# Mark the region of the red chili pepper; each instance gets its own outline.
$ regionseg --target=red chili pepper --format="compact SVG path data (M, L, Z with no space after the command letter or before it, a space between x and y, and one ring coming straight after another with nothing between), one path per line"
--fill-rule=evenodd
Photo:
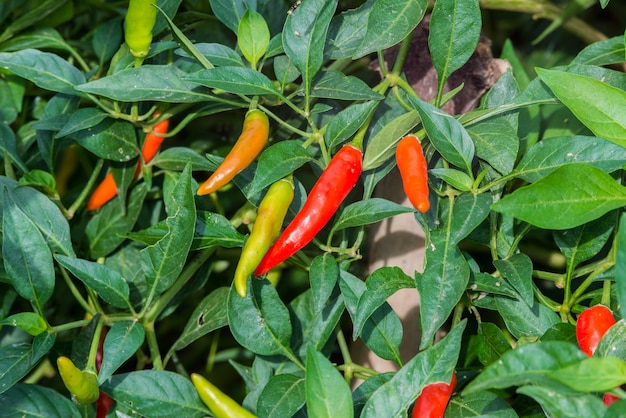
M312 189L303 207L269 250L253 273L257 276L265 274L271 269L294 254L308 244L327 223L338 209L341 203L356 184L362 171L362 150L348 144L342 147L332 159Z
M450 384L442 383L444 382L438 383L430 384L423 388L422 392L417 399L412 412L412 418L443 418L446 407L453 392L456 386L457 381L455 372L453 372Z
M620 398L616 396L609 393L605 393L603 397L603 402L606 406L610 406L613 403L620 400Z
M153 159L164 140L169 127L169 120L166 119L156 124L152 129L152 131L147 134L142 147L142 154L143 160L147 163ZM91 211L97 210L110 200L114 198L117 194L117 188L112 172L108 174L93 192L87 204L87 209ZM138 162L133 178L137 178L141 170L142 164L141 158ZM157 112L154 117L158 117Z
M114 404L115 400L103 391L99 391L99 396L96 403L96 418L105 418L111 406ZM95 364L97 372L99 373L102 364L104 352L103 347L107 332L108 332L106 327L103 326L99 341Z
M591 357L601 339L608 329L616 322L610 309L602 305L596 305L580 313L578 317L576 325L576 335L579 346L581 350Z
M248 167L261 152L266 144L269 136L269 119L261 110L255 109L248 112L245 118L241 134L231 150L216 170L199 188L197 192L198 195L206 195L214 192L231 181L239 172Z
M429 192L428 188L427 165L420 142L414 135L408 135L399 142L396 149L396 160L401 176L405 192L412 205L421 212L428 211L430 204L428 197Z

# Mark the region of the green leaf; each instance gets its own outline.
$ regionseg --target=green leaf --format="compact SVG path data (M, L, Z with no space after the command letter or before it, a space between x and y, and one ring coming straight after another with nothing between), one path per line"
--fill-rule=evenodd
M120 273L101 264L94 262L60 255L56 255L55 258L59 263L98 294L103 300L116 307L124 309L129 307L129 287L127 283Z
M55 54L44 52L34 49L25 49L11 53L0 53L0 67L4 68L44 89L71 95L79 95L74 87L85 82L85 77L79 70Z
M420 320L422 332L422 337L420 348L425 348L431 345L436 332L446 320L465 291L469 280L470 270L467 262L456 245L450 239L448 230L433 230L430 235L430 245L426 247L424 272L421 278L417 278L416 282L420 297Z
M0 126L0 156L4 160L10 161L23 172L28 171L28 168L19 155L17 149L17 140L15 135L9 127L2 119L2 114L0 113L0 121L4 122ZM7 110L5 105L3 108L3 103L0 101L0 112ZM6 118L6 122L13 122L9 119L14 119L18 116L16 111L15 118L12 116ZM4 93L1 88L0 90L0 94ZM0 88L3 85L0 80ZM4 94L0 98L5 97Z
M550 385L554 383L549 374L566 366L577 363L586 358L585 354L575 345L568 342L558 341L547 341L545 342L522 345L503 354L500 360L489 365L472 381L468 384L462 392L463 396L489 389L501 389L513 386L520 386L528 384L539 385Z
M353 59L359 58L376 51L388 48L398 43L411 33L423 18L428 4L427 0L377 0L373 5L369 13L367 23L367 28L360 45L358 49L353 55Z
M111 59L119 48L122 41L122 29L121 18L117 17L109 20L96 27L92 41L92 47L101 66L106 62Z
M44 303L50 299L55 287L55 279L54 266L51 252L44 237L37 227L29 217L16 203L13 194L3 187L0 191L3 197L2 236L2 256L6 272L11 284L20 296L34 303L36 307L43 309Z
M384 97L370 88L365 82L358 78L353 76L347 76L340 72L327 70L329 71L323 71L316 76L312 81L311 96L319 98L326 98L340 100L382 100Z
M469 135L462 125L454 118L446 113L442 110L435 107L414 97L410 97L413 106L419 111L423 125L433 145L447 161L462 169L470 173L475 151L474 143Z
M604 392L626 383L626 362L620 358L609 356L611 357L597 357L587 358L577 363L565 366L548 374L548 377L558 381L579 392Z
M248 190L247 194L253 196L258 194L266 188L278 180L290 174L308 162L314 160L303 147L301 142L296 140L285 140L272 145L263 152L259 158L253 182Z
M142 416L169 416L202 417L206 415L206 409L200 400L190 380L176 373L168 371L142 370L116 375L101 384L101 389L116 400L118 407L122 406Z
M168 231L164 237L156 243L146 248L141 251L142 267L152 296L156 296L166 290L174 283L184 266L194 235L196 211L194 197L191 187L191 167L188 163L174 188L169 206L166 202L166 210L169 215L166 220Z
M366 280L366 290L359 298L354 319L353 334L353 340L362 333L363 327L366 321L388 298L399 290L402 289L415 287L415 280L406 274L398 267L381 267L372 273Z
M521 299L495 296L496 308L505 321L506 327L516 338L525 337L530 337L539 338L551 327L560 322L559 316L549 308L535 300L531 307Z
M611 176L600 169L587 164L574 163L563 166L533 184L519 189L493 204L492 209L498 212L513 216L540 228L553 229L566 229L573 228L598 218L612 210L626 205L626 188L617 183Z
M293 333L291 339L291 345L296 350L295 354L301 358L305 358L307 348L311 346L317 350L322 350L335 330L344 311L343 296L338 292L334 292L328 299L324 307L320 310L316 310L313 291L309 290L302 293L291 302L288 307L293 327Z
M195 233L192 244L193 249L200 249L218 246L229 248L242 247L244 238L224 216L215 213L204 211L199 211L196 220Z
M56 339L56 333L46 332L38 335L33 339L33 344L21 343L10 344L0 347L0 394L4 393L12 387L31 371L38 363L40 359L50 351Z
M610 236L612 235L616 219L616 213L610 212L600 218L572 229L561 231L553 231L553 237L555 241L562 253L567 259L569 265L573 268L579 264L592 258L600 252L604 247Z
M473 186L473 180L465 173L461 171L455 169L443 168L435 168L428 171L429 174L441 179L447 183L454 188L460 191L470 191Z
M80 417L81 415L77 408L71 400L52 389L34 384L25 384L19 383L4 393L0 395L0 402L3 406L3 416L7 418L28 417Z
M114 372L125 362L134 355L144 342L145 332L142 324L135 321L119 321L114 324L108 332L104 342L103 351L103 359L100 371L98 377L98 382L101 384L111 377Z
M333 232L339 231L347 228L364 225L372 224L399 214L405 213L416 212L413 208L406 207L382 198L370 198L353 203L345 207L337 220L333 226Z
M313 259L310 265L310 271L309 275L311 290L313 295L314 307L315 312L319 312L323 310L328 300L329 300L338 281L339 275L339 269L335 258L329 254L324 254Z
M11 193L17 205L30 219L39 230L46 241L48 246L53 252L71 256L75 256L71 240L69 223L57 205L52 202L48 197L36 190L30 187L18 187L11 191Z
M594 357L605 357L610 356L618 358L626 362L626 320L622 319L607 330L600 341L594 353Z
M212 331L228 325L227 316L227 303L229 287L219 287L210 293L196 306L180 336L169 350L167 358L174 352L182 349Z
M620 311L622 318L626 318L626 214L622 214L620 219L619 228L617 234L617 249L615 269L615 284L617 297L620 304Z
M451 398L446 409L446 416L468 418L472 417L491 418L518 418L516 411L503 399L491 392L484 391L470 394L466 396L455 396Z
M37 314L32 312L21 312L5 318L0 322L0 326L6 325L18 328L23 330L31 335L36 336L47 330L47 324L44 318Z
M101 158L121 162L126 162L138 156L140 152L138 146L134 128L132 124L128 122L107 118L96 125L79 131L74 133L71 137L77 141L80 145Z
M506 280L498 279L489 274L483 273L473 273L468 284L468 289L475 292L484 292L494 294L507 296L513 298L517 298L518 294Z
M586 163L599 168L608 173L614 172L622 167L624 163L624 149L602 138L576 135L559 137L546 138L531 147L518 164L514 171L516 176L532 183L544 177L559 167L573 163Z
M183 77L183 80L190 81L205 86L226 91L231 93L249 95L266 95L282 97L271 80L263 74L252 69L233 66L225 67L214 67L216 68L202 70Z
M258 61L262 58L266 51L270 40L270 32L266 22L262 15L251 9L247 9L239 23L237 33L237 41L239 48L244 56L251 64L254 69Z
M617 36L605 40L596 42L586 47L574 58L570 64L593 65L599 66L623 63L626 56L626 50L623 36Z
M467 130L475 145L477 157L486 161L496 170L503 175L509 174L512 170L516 161L520 143L517 131L517 127L512 125L510 121L505 118L493 118L471 125Z
M537 401L542 407L546 414L565 418L578 418L582 416L592 418L600 418L604 416L604 412L606 408L601 400L597 397L592 395L576 394L567 394L559 392L543 386L529 386L520 387L516 392L530 397Z
M378 101L368 101L366 102L353 104L333 116L327 127L325 134L325 141L330 149L337 146L357 132L370 114L378 105Z
M433 9L430 22L430 29L428 39L428 45L432 55L432 61L438 75L438 85L437 104L441 104L441 96L443 92L443 87L448 77L467 62L474 51L478 42L482 25L480 8L477 0L468 1L450 0L438 0Z
M221 22L229 28L232 32L237 33L239 22L249 6L252 10L256 10L256 0L209 0L211 7L211 9L215 16Z
M384 359L393 361L397 364L403 364L400 357L399 346L402 340L402 325L398 317L387 302L385 302L373 312L365 321L360 336L365 344L377 355ZM357 308L359 299L366 290L366 285L362 280L342 270L340 273L340 287L345 303L346 309L354 322L358 313Z
M362 412L361 418L375 418L386 417L393 418L406 416L406 411L426 385L437 382L449 382L457 362L461 345L461 337L466 325L466 320L463 320L446 335L438 344L419 353L408 362L386 383L382 385L371 395Z
M290 340L292 333L292 327L288 310L280 299L273 286L266 280L261 281L254 279L249 282L249 291L245 298L241 298L232 286L229 294L227 312L229 325L235 339L245 348L255 353L263 355L287 354L291 353Z
M372 7L376 2L376 0L368 0L357 8L344 11L340 14L333 17L331 21L326 39L325 54L329 59L351 58L357 51L367 30L367 23Z
M234 50L225 45L217 43L197 43L193 44L197 51L209 60L212 65L219 66L236 66L243 67L245 66L239 54ZM187 52L181 49L174 52L183 56L190 56Z
M301 73L305 90L305 96L308 100L312 80L323 64L323 55L326 36L331 19L335 12L337 5L337 0L306 0L287 16L282 34L282 43L286 54Z
M296 80L301 74L288 57L284 55L281 55L274 58L274 71L277 81L280 83L281 89L282 92L288 84Z
M332 364L322 353L315 351L312 347L308 347L306 359L305 386L306 395L307 413L309 417L316 418L324 418L335 416L350 418L354 416L352 396L349 386Z
M626 92L590 77L553 70L537 69L538 75L562 103L570 109L575 116L597 136L605 138L621 146L626 148Z
M451 218L451 224L446 226L448 229L448 238L452 245L456 245L469 235L486 219L490 212L490 206L492 202L492 197L487 194L471 194L467 193L461 195L453 201L452 208L453 212ZM449 204L446 210L449 210Z
M65 42L59 32L53 28L49 27L41 27L22 34L2 43L1 50L5 52L21 51L27 49L34 49L38 50L45 49L59 49L65 51L71 51L71 47Z
M124 235L128 233L134 226L137 220L147 193L147 188L144 182L134 188L131 193L128 206L125 214L116 203L119 203L119 197L106 204L88 221L85 231L85 234L89 242L90 253L93 258L97 258L107 256L113 251L125 240Z
M142 65L141 67L125 69L114 74L77 86L76 90L105 97L111 99L125 102L148 101L157 101L175 103L186 103L201 102L212 99L199 85L185 80L187 73L171 65Z
M517 291L520 295L522 300L530 307L534 305L533 282L532 278L533 266L532 260L525 253L518 253L506 259L498 260L494 260L493 263L496 268Z
M397 142L421 121L419 113L414 111L410 111L395 118L384 125L368 142L365 148L363 167L363 171L371 170L381 166L390 158L394 156Z
M82 108L71 114L69 119L60 131L55 136L55 138L60 138L77 132L95 127L108 117L108 114L96 108ZM132 136L134 140L134 132Z
M174 147L163 150L150 162L154 165L165 170L181 171L188 162L192 165L192 170L198 170L213 171L218 166L214 165L205 158L189 148L185 147Z
M501 329L494 324L489 322L480 322L478 330L479 341L478 358L483 365L487 365L499 360L502 355L512 349L512 348Z
M263 389L260 395L257 403L256 412L259 416L267 418L272 418L293 417L304 405L306 400L305 385L305 379L291 374L281 374L271 377Z

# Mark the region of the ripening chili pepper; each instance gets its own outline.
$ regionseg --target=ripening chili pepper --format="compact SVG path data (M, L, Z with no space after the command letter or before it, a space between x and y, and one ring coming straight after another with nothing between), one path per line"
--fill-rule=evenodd
M612 327L616 322L610 309L603 305L596 305L582 312L578 317L576 325L576 335L579 346L581 350L591 357L595 351L600 341L608 329ZM603 398L603 402L607 406L619 399L612 394L606 393Z
M582 312L578 317L576 325L576 335L579 346L581 350L591 357L601 339L608 329L616 322L610 309L602 305L596 305Z
M430 204L428 197L429 192L428 187L427 165L420 142L414 135L407 135L398 144L396 150L396 159L405 192L412 205L421 212L428 211Z
M136 58L136 65L140 65L143 60L147 57L152 40L152 31L156 22L157 15L156 0L130 0L125 19L125 40L130 49L131 54Z
M216 170L199 188L197 192L198 195L204 195L212 193L228 183L240 172L249 166L262 151L267 142L269 134L269 119L261 110L255 109L248 112L243 123L242 133L231 150Z
M256 416L248 411L206 379L199 374L193 373L191 379L197 391L200 398L211 411L216 418L253 418Z
M153 126L152 131L147 134L142 147L142 157L144 162L148 163L154 158L164 139L169 127L169 120L165 119ZM117 187L113 175L110 171L107 175L94 191L87 203L87 209L93 211L98 209L117 195ZM132 179L136 179L141 171L142 164L142 159L139 159ZM158 118L159 114L155 112L155 117Z
M412 418L443 418L446 407L453 392L456 386L457 381L455 372L453 372L450 383L448 384L442 382L438 383L430 384L423 388L422 392L418 397L415 403L412 413Z
M293 182L289 179L282 179L271 185L265 196L259 205L257 216L250 234L243 247L241 256L235 271L234 280L235 287L238 293L241 297L245 297L248 277L252 274L269 248L280 232L285 216L294 196L294 189Z
M75 366L69 358L62 356L57 359L57 365L62 379L66 387L80 404L90 404L96 401L99 396L99 389L97 381L97 377L94 372L86 371L82 371Z
M262 275L307 245L328 222L335 213L344 199L356 184L362 171L362 151L349 144L342 147L332 159L313 187L303 207L279 237L264 257L254 273L258 276Z

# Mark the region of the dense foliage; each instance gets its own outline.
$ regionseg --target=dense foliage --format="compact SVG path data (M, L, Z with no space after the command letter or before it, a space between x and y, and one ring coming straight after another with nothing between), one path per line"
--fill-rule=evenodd
M259 417L401 417L410 414L416 399L427 385L459 379L445 417L618 417L626 408L626 345L626 189L626 69L625 7L620 1L467 0L285 1L263 0L157 0L157 17L134 10L125 23L128 1L0 0L0 224L2 248L0 268L0 416L175 416L196 417L219 414L205 377L218 388L218 404L246 410ZM406 212L414 215L414 228L426 235L424 271L405 271L389 264L367 275L362 252L370 225ZM419 210L374 195L377 184L396 168L396 144L407 135L419 137L428 167L428 203L422 183ZM471 89L453 77L472 78L465 67L483 34L493 40L493 50L509 67L486 91L473 94L478 107L452 115L441 109ZM402 288L419 292L420 339L414 358L401 358L402 324L386 300ZM601 330L592 358L578 348L575 325L580 312L599 303L611 309L616 322ZM409 78L413 56L430 56L436 77L432 97L424 97ZM349 343L360 338L378 357L396 362L399 371L383 373L353 362ZM235 152L231 182L200 197L198 187ZM277 240L294 251L272 248L262 278L251 275L259 261L282 228L293 235ZM271 194L259 213L259 231L250 236L261 200L277 181L287 189ZM232 279L247 237L260 245L246 251L236 287ZM417 48L411 40L416 27L428 36ZM108 188L106 199L91 197L100 182ZM243 125L251 113L265 123ZM154 8L150 1L133 1L136 7ZM124 38L136 37L132 53ZM239 136L252 142L233 147ZM62 381L57 364L68 371ZM365 382L354 390L355 378Z

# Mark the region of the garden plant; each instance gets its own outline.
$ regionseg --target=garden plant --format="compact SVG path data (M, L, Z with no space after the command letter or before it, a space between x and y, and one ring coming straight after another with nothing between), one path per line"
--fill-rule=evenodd
M623 417L626 410L626 173L626 5L618 0L298 0L0 0L0 417L412 417ZM366 242L375 223L408 213L425 240L424 271L406 271L392 264L367 272ZM403 358L399 346L407 331L387 299L404 288L419 294L419 340L413 341L415 356ZM377 356L395 363L396 371L379 371L353 360L352 345L358 339ZM380 181L398 171L408 204L377 196ZM479 68L498 62L502 71L490 81L467 66L477 58ZM416 86L429 68L434 76L429 96ZM428 58L428 69L416 68L416 58ZM465 95L468 106L450 108Z

